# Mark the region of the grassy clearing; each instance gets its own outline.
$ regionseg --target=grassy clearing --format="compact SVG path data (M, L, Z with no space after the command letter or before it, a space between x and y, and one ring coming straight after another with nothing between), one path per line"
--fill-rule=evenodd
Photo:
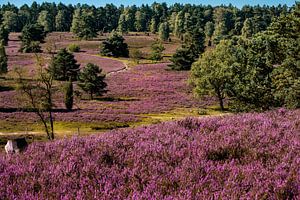
M155 124L163 122L183 119L187 117L202 117L215 116L227 114L231 114L228 112L223 112L219 110L217 106L213 106L206 109L190 108L177 108L168 112L143 114L139 116L141 116L141 121L135 122L126 123L114 122L97 122L93 123L77 122L68 122L58 121L54 123L55 130L55 134L56 138L72 137L73 135L77 135L79 129L79 135L84 136L92 134L104 132L110 130L119 128L136 127L144 125ZM39 137L42 141L46 139L42 124L37 122L36 123L14 122L10 121L0 120L0 133L13 133L20 132L24 133L26 132L33 133Z
M173 110L167 112L159 113L146 114L142 115L144 117L142 121L135 124L133 125L136 126L143 125L152 124L169 121L171 121L183 119L187 117L201 117L216 116L221 115L230 114L230 112L226 112L220 111L218 107L217 106L213 106L205 109L193 108L177 108Z

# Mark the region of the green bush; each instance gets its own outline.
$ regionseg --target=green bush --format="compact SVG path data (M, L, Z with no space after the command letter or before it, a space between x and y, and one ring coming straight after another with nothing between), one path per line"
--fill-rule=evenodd
M69 45L68 45L67 49L69 50L67 51L74 52L80 52L80 48L79 45L75 44L71 44Z
M141 51L137 49L134 49L130 51L130 58L131 58L137 63L139 63L139 60L143 58L143 52L141 52Z

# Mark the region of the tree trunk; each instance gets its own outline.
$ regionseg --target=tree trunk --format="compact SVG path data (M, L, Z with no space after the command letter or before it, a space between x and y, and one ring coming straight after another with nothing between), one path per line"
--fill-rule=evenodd
M90 92L90 99L93 100L93 94L94 93Z
M219 98L219 102L221 110L224 111L224 109L223 98Z
M50 140L54 140L54 122L52 114L52 112L53 111L49 110L49 116L51 131L50 136Z
M223 99L221 92L218 90L217 89L217 94L219 102L220 107L223 112L224 110L224 105L223 101L224 97Z

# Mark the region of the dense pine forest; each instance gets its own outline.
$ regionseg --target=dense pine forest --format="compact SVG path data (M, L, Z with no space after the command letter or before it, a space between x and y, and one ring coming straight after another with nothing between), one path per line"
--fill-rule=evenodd
M73 31L78 37L85 38L93 38L97 32L102 33L117 30L123 33L132 32L150 32L155 33L162 29L166 29L171 33L182 39L186 34L191 32L195 29L202 29L205 33L207 38L216 43L222 39L228 39L235 35L247 35L248 37L258 32L265 30L276 17L289 14L294 9L285 5L271 6L245 6L240 9L231 5L227 6L211 6L183 4L176 4L169 6L165 3L153 3L152 5L132 6L123 6L117 7L111 3L103 7L98 7L87 5L66 5L62 3L57 4L53 3L46 3L38 4L35 2L30 5L25 4L18 8L12 4L8 4L0 6L0 20L5 28L10 32L20 32L28 24L36 23L43 26L45 32L62 31Z

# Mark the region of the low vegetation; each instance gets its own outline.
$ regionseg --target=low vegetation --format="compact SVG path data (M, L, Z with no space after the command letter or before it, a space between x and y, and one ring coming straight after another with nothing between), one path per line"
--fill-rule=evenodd
M19 198L34 199L35 197L60 199L65 198L118 198L123 199L135 197L140 198L154 198L158 199L171 198L188 199L195 198L199 199L208 198L260 198L283 199L299 199L299 164L297 160L299 137L299 111L289 111L281 108L280 110L259 114L255 113L232 116L197 119L190 118L176 122L172 122L133 129L125 129L114 131L101 135L82 138L75 137L71 139L59 140L49 143L37 143L30 145L25 153L21 155L8 157L0 157L1 176L0 189L0 196L4 199L12 197Z

